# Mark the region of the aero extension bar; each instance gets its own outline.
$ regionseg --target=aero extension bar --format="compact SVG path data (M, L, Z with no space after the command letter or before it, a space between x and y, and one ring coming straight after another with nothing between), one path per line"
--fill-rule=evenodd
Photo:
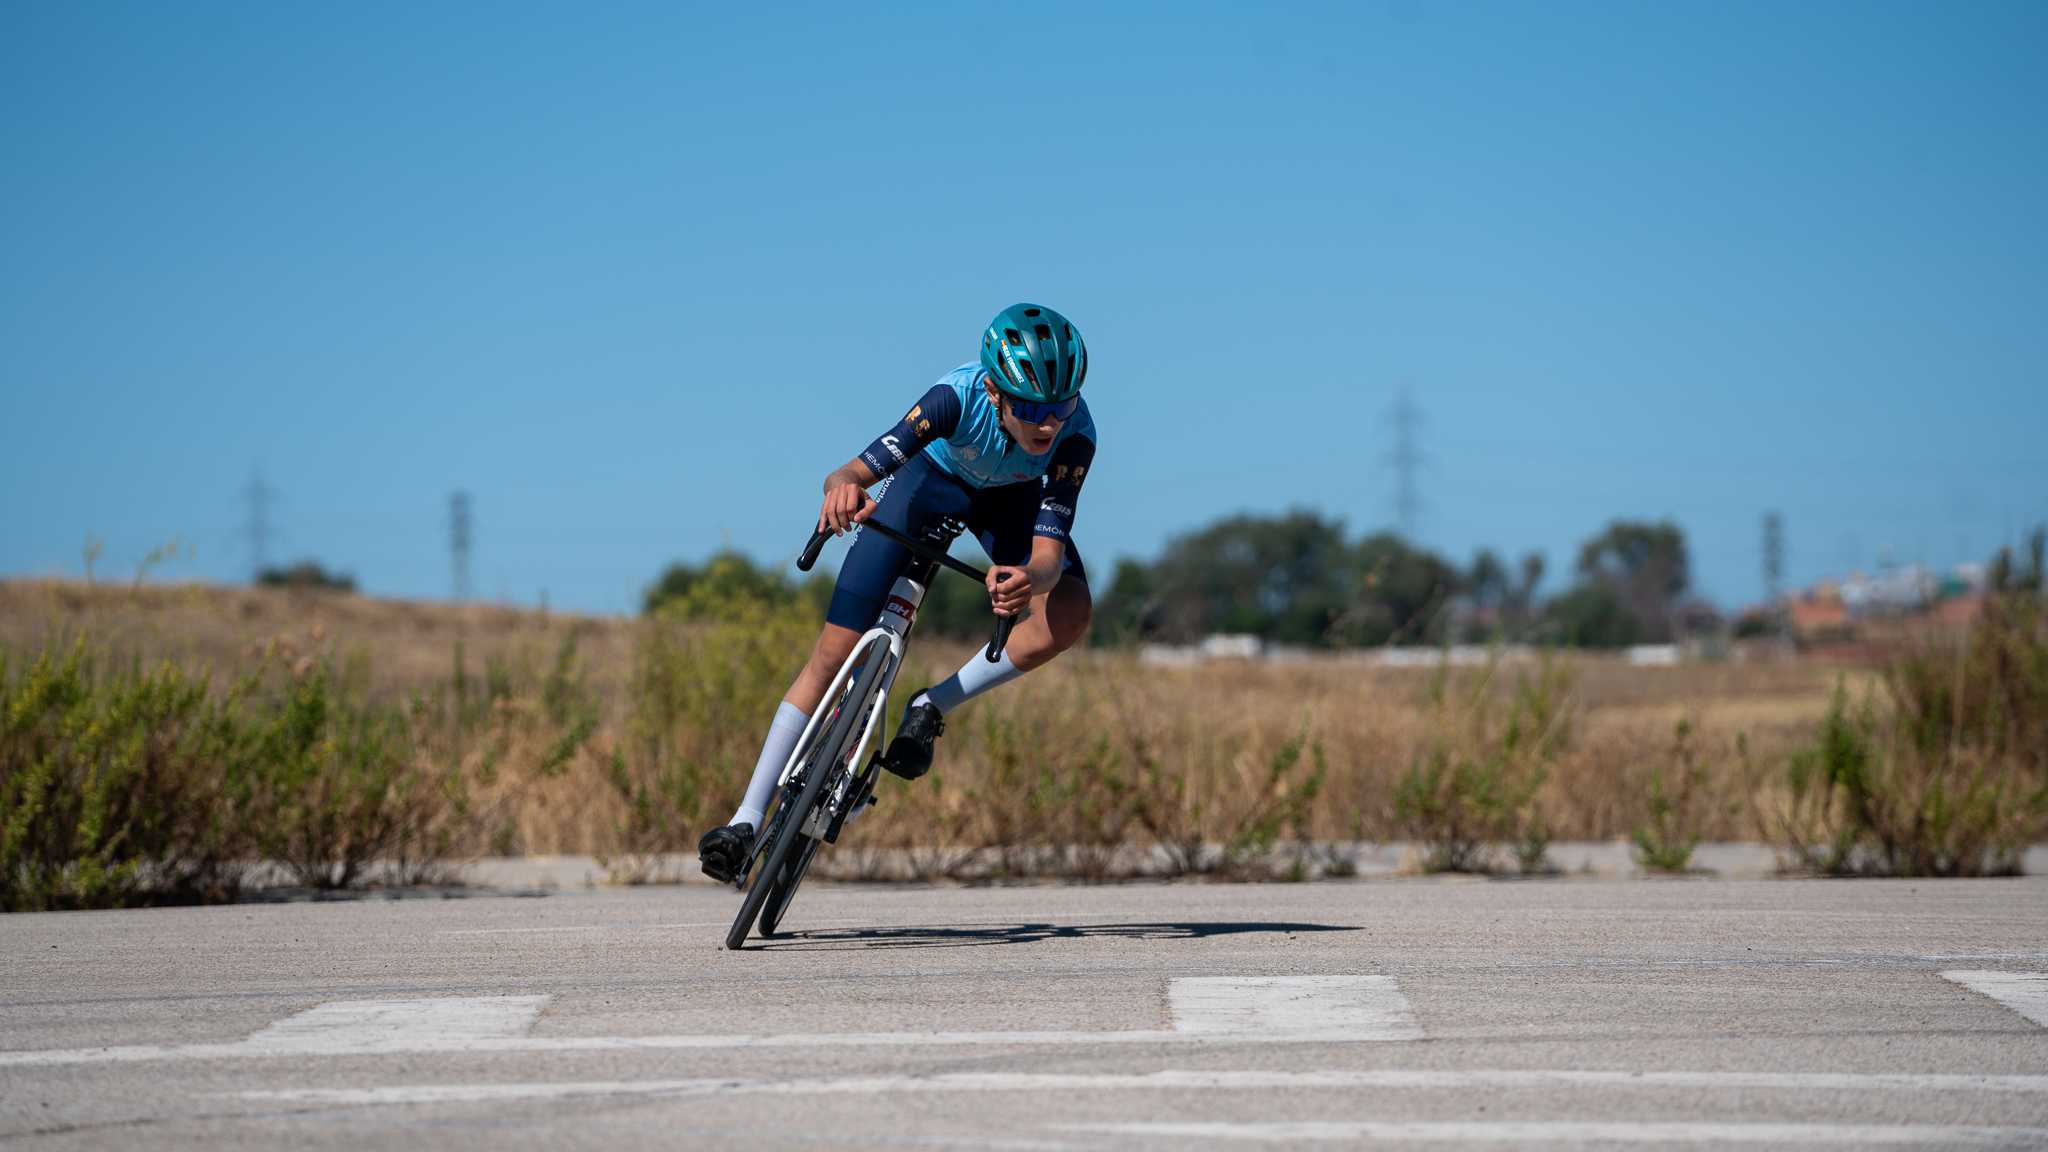
M986 586L987 572L955 558L945 551L896 530L871 518L860 523L860 529L874 531L904 547L916 556L949 568ZM985 652L987 660L992 663L999 660L1010 633L1019 617L1013 616L996 616L993 634ZM824 545L835 535L829 528L813 534L796 563L800 571L811 571Z

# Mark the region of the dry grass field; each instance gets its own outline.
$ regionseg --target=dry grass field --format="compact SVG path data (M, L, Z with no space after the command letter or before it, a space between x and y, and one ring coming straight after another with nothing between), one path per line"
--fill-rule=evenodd
M1004 867L1030 871L1032 846L1104 851L1122 843L1237 844L1254 851L1277 840L1407 839L1416 832L1400 798L1402 780L1439 753L1446 761L1500 762L1534 790L1523 805L1539 839L1623 839L1652 816L1652 785L1677 798L1684 833L1708 839L1769 839L1760 811L1794 746L1812 742L1839 681L1860 693L1869 673L1794 663L1631 668L1612 658L1564 655L1550 667L1508 665L1450 675L1345 662L1271 664L1223 661L1187 668L1145 668L1122 652L1078 652L952 717L935 774L914 786L884 778L881 807L863 822L861 844L927 853L930 873L953 871L978 852L1019 853ZM813 622L788 612L746 611L729 620L592 618L488 606L380 601L354 595L208 586L107 586L19 581L0 583L0 643L14 664L84 641L108 665L172 663L223 686L252 673L301 676L326 667L369 700L406 703L432 720L417 756L461 778L473 794L455 842L464 853L600 853L634 876L663 852L686 848L735 802L773 705L804 652ZM914 647L898 698L966 658L965 645L927 640ZM1512 747L1532 715L1517 715L1517 698L1539 680L1553 691L1541 709L1542 749Z

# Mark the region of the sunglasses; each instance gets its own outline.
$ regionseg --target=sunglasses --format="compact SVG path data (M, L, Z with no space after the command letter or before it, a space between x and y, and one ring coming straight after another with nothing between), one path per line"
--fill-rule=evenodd
M1063 423L1070 418L1079 406L1080 398L1076 396L1059 402L1036 402L1023 400L1012 397L1006 398L1011 410L1022 422L1031 425L1041 425L1055 418Z

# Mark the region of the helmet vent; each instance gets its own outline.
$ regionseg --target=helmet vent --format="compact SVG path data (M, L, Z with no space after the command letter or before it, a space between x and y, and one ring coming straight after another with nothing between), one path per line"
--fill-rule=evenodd
M1023 313L1025 316L1034 318L1041 315L1041 310L1037 308L1026 308Z
M1023 343L1021 334L1015 329L1005 329L1005 335L1009 345L1015 347L1021 347Z
M1018 360L1018 365L1031 384L1035 388L1040 387L1037 375L1031 361L1027 359Z
M1035 334L1038 340L1043 341L1050 340L1052 336L1051 328L1044 324L1039 324L1035 326Z

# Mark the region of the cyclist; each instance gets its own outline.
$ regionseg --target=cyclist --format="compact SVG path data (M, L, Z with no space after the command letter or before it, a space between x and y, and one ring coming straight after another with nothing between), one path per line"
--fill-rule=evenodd
M841 533L872 516L903 533L916 534L943 517L964 521L990 557L988 592L997 615L1022 615L999 662L991 664L978 652L950 678L915 694L882 761L891 773L912 781L928 771L944 717L972 697L1015 679L1072 646L1085 633L1093 609L1083 564L1070 539L1078 496L1095 454L1096 433L1081 391L1087 365L1086 349L1074 325L1049 307L1017 303L998 314L983 334L980 359L945 374L890 430L826 478L817 529ZM909 557L902 546L877 534L861 534L843 562L820 638L777 710L742 802L726 826L710 829L699 841L700 866L715 880L733 881L748 862L755 836L784 766L835 673L876 618ZM887 479L878 503L866 489Z

